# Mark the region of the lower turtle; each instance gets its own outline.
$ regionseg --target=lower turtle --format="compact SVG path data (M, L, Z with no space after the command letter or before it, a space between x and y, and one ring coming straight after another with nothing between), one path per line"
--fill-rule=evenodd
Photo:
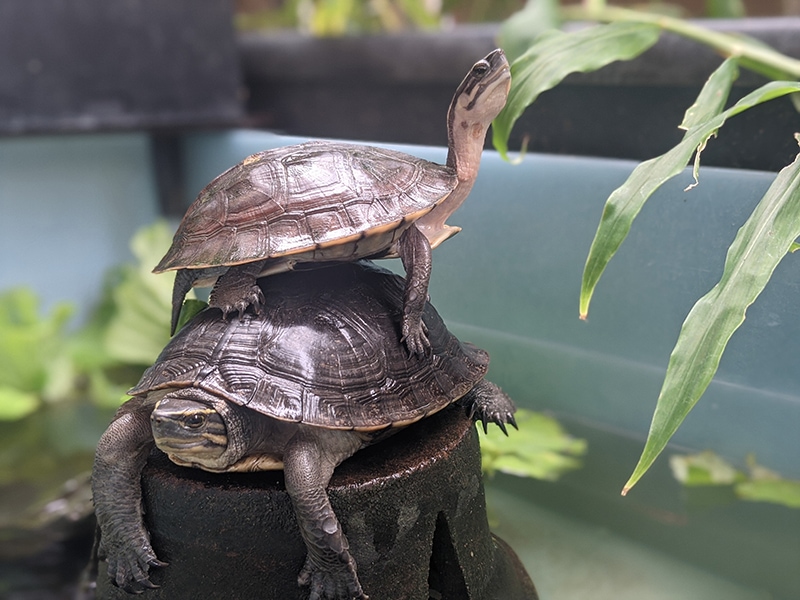
M488 353L452 335L432 305L426 302L422 317L431 345L428 354L408 354L397 334L402 326L404 278L361 261L318 270L289 272L259 280L265 299L263 311L223 319L214 308L199 313L175 336L129 394L133 397L119 409L97 446L92 478L94 499L100 534L99 556L106 560L108 576L116 585L132 593L154 587L149 570L167 566L157 556L143 520L141 473L154 445L178 465L216 472L282 470L308 556L297 583L309 587L311 600L366 600L346 538L325 490L336 467L356 452L458 401L485 427L493 421L505 432L507 423L516 427L514 403L501 389L484 378L489 364Z

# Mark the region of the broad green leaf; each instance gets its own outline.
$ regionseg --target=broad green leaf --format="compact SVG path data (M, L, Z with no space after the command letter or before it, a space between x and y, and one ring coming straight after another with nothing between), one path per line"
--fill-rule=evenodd
M727 119L764 102L789 94L800 91L800 82L779 81L766 84L744 97L731 107L705 122L694 126L689 129L680 143L662 155L639 164L624 183L612 193L606 202L596 234L591 246L584 270L580 298L580 317L586 318L594 290L606 266L626 237L635 218L648 198L664 183L678 174L685 168L695 151L702 148L708 139L717 132Z
M744 320L746 311L764 288L778 264L800 234L800 154L794 162L780 172L752 214L738 232L728 251L722 276L719 282L695 304L684 322L677 342L672 352L643 453L623 492L631 488L651 465L708 386L716 371L727 342Z
M5 420L17 420L22 418L33 412L38 408L40 401L36 394L23 391L17 388L9 386L0 386L0 421Z
M121 282L113 289L112 294L116 309L105 333L105 348L111 357L121 362L145 365L151 364L169 340L172 286L175 274L154 275L150 270L166 252L170 245L172 236L169 226L163 222L157 222L151 226L138 230L131 242L131 248L137 260L137 265L126 265L121 271Z
M706 451L692 455L674 455L670 457L669 462L673 475L681 484L688 486L721 485L729 485L745 479L745 475L716 453L710 451Z
M585 453L586 442L569 435L555 419L543 414L523 409L519 409L515 415L519 430L510 429L507 437L492 427L487 435L479 428L479 432L483 463L483 470L490 475L498 471L514 475L549 480L557 479L562 473L581 467L579 457Z
M66 324L73 312L72 307L65 303L57 304L48 315L40 315L38 297L31 290L24 288L15 288L0 295L0 385L10 386L26 392L41 393L48 383L48 370L63 352Z
M735 491L738 497L744 500L766 502L783 505L792 508L800 509L800 481L780 479L772 480L753 480L740 483L735 486Z
M614 61L634 58L652 46L658 39L661 30L655 25L643 23L612 23L593 27L570 33L552 31L540 36L534 44L511 65L512 85L506 106L493 123L493 144L502 157L507 158L509 136L514 123L541 93L554 87L571 73L594 71Z
M498 35L498 42L505 52L508 59L511 63L527 51L541 33L558 27L560 23L557 0L528 0L523 9L512 15L502 24Z

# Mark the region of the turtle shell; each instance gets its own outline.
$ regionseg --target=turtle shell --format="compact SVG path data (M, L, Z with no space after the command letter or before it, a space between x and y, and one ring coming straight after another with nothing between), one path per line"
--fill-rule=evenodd
M290 272L260 279L266 301L262 314L222 319L218 310L206 310L197 315L170 342L129 395L143 395L156 390L196 387L274 418L336 429L372 430L411 423L437 411L466 394L485 376L489 361L488 353L452 336L431 303L426 304L423 316L432 350L423 356L409 354L400 340L404 279L368 263L343 263L337 266L318 270Z
M373 147L321 141L316 141L270 150L252 155L219 176L203 189L186 213L175 235L171 248L154 270L160 272L182 268L194 269L242 264L264 259L311 252L333 246L352 244L365 237L386 236L386 240L369 244L370 248L387 249L402 229L429 212L457 186L455 170L404 153Z

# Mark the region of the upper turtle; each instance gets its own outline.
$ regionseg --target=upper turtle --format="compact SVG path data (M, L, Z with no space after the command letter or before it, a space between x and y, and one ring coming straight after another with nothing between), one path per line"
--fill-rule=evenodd
M425 356L409 354L397 341L404 286L400 277L372 266L355 263L336 268L284 274L260 280L266 298L261 317L248 314L228 322L207 308L178 333L129 395L138 396L162 389L194 388L277 419L332 429L370 431L409 424L439 410L463 396L484 378L489 362L488 353L451 335L434 307L427 303L423 316L432 350Z
M175 235L172 246L153 272L178 270L174 287L172 327L174 331L185 295L193 286L215 284L209 303L225 312L243 312L252 304L258 312L264 297L254 282L259 277L291 269L298 263L358 260L362 258L401 257L407 273L402 334L411 353L422 353L429 347L420 319L427 293L430 270L430 250L461 229L444 224L469 193L476 178L487 128L506 103L510 82L509 64L500 48L476 63L456 90L447 115L448 157L444 166L408 154L375 147L334 142L314 141L253 154L212 181L189 207Z

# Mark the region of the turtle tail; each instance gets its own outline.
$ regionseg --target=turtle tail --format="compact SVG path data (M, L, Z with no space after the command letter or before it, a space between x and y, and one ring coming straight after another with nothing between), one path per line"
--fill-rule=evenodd
M170 334L172 336L175 334L184 300L186 295L192 288L197 278L196 273L190 269L179 269L176 274L173 286L172 301L172 310Z

